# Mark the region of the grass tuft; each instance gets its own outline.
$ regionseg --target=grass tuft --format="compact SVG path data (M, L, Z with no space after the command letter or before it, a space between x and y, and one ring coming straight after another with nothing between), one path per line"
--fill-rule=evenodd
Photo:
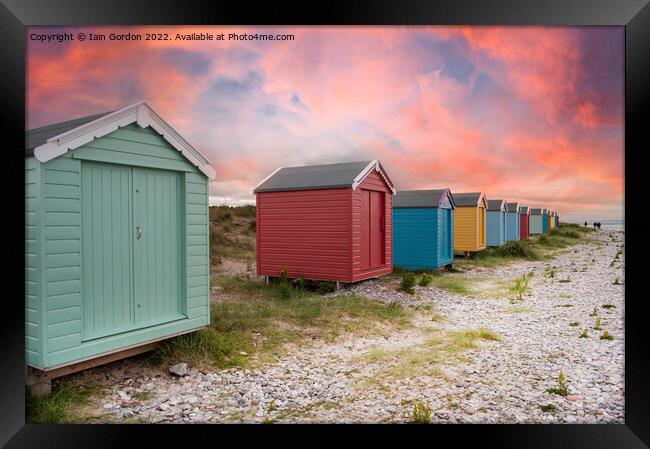
M70 382L60 381L56 387L53 386L52 393L48 396L42 397L38 397L32 394L30 389L26 387L26 400L25 404L26 420L29 423L43 423L52 424L73 422L73 416L72 411L74 407L88 403L91 396L95 395L100 389L98 385L94 384L88 384L74 385Z
M429 424L430 422L431 414L432 410L428 404L429 403L425 404L421 401L417 401L414 405L412 411L412 415L411 422L415 424Z
M545 390L547 392L553 394L557 394L561 396L567 396L569 393L568 386L568 382L565 377L561 368L557 380L557 386L551 387Z

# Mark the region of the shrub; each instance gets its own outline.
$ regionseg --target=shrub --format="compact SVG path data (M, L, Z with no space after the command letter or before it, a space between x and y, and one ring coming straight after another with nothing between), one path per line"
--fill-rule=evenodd
M581 323L577 322L573 322L569 324L569 326L574 327L580 326L578 325Z
M620 278L618 277L616 277L613 283L613 285L621 285Z
M409 294L413 295L415 292L414 286L415 286L416 279L414 273L408 272L403 274L400 286L401 290Z
M588 330L586 327L580 335L579 338L588 338L589 334L588 336Z
M248 230L253 233L256 232L256 219L254 219L249 223L248 228Z
M432 282L433 278L429 273L423 273L421 276L418 284L421 286L425 287L429 285Z

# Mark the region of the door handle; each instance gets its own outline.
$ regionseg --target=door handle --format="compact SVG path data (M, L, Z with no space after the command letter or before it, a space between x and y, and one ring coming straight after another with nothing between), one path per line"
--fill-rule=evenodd
M136 228L136 238L139 239L141 238L141 229L140 225L137 225Z

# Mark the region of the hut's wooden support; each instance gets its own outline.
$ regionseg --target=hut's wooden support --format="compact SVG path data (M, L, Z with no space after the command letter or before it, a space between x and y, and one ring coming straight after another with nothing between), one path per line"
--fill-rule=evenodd
M56 378L109 363L153 350L161 343L158 341L127 349L115 352L98 357L45 371L29 366L26 367L26 382L35 396L48 396L51 392L51 381Z

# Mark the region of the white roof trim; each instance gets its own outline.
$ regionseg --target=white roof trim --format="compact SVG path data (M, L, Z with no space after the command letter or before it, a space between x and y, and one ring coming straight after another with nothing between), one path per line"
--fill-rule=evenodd
M266 177L259 183L254 187L253 191L253 195L255 195L255 190L259 187L269 179L273 176L280 170L284 167L279 167L271 173Z
M111 113L71 130L48 139L46 143L34 149L34 156L40 162L46 162L90 142L95 139L106 135L122 127L136 122L142 128L150 126L158 133L171 145L210 179L215 179L216 173L209 161L204 155L191 145L166 122L145 102L140 102Z
M380 174L394 195L396 194L396 190L392 183L388 179L386 175L380 167L378 159L373 159L364 169L353 181L352 185L352 189L355 190L372 171L373 169Z

